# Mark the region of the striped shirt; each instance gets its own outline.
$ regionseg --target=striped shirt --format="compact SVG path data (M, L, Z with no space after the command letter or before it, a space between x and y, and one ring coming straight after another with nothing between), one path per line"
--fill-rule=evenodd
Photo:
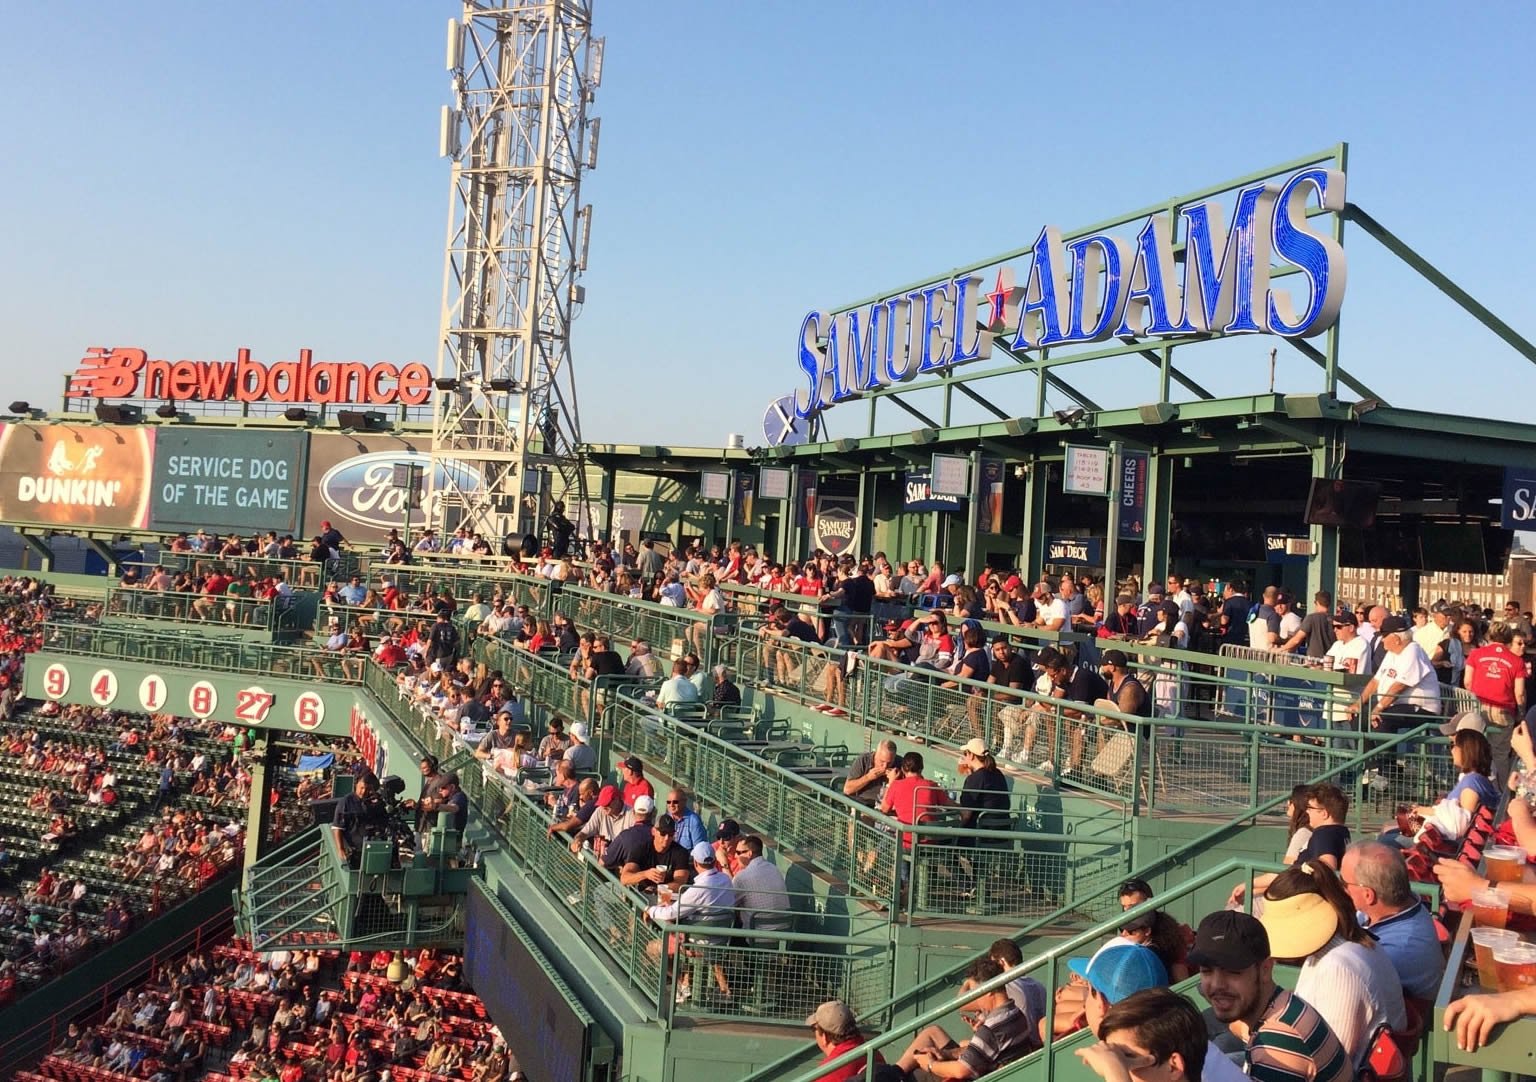
M1010 1001L1006 1001L1003 1005L989 1012L975 1029L972 1039L962 1047L957 1058L971 1069L975 1078L985 1075L1040 1046L1037 1037L1030 1029L1023 1013Z
M1261 1082L1349 1082L1353 1077L1352 1065L1341 1044L1318 1012L1290 991L1277 988L1260 1025L1253 1035L1247 1048L1245 1068L1250 1077Z

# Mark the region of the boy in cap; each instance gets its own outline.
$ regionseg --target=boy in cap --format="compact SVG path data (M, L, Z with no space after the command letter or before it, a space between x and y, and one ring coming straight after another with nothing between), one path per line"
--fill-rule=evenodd
M1200 923L1188 960L1199 969L1201 994L1210 1004L1215 1017L1245 1041L1245 1069L1249 1077L1260 1082L1294 1082L1295 1078L1318 1082L1348 1082L1353 1076L1352 1065L1340 1042L1317 1011L1289 991L1275 985L1269 939L1261 921L1246 913L1222 910L1209 915Z

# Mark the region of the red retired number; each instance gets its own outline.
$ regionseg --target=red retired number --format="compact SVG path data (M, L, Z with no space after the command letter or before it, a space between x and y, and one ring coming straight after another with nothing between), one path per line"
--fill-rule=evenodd
M234 713L237 719L254 724L264 721L274 702L274 696L259 688L249 688L237 691Z

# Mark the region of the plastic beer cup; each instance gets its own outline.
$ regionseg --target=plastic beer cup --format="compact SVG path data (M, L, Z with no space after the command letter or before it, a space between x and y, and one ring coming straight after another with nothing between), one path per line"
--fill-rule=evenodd
M1536 945L1517 942L1516 943L1495 948L1494 957L1499 983L1499 991L1504 992L1528 989L1536 986Z
M1496 991L1499 987L1498 973L1495 962L1495 951L1500 948L1515 945L1520 942L1520 935L1512 930L1488 927L1473 927L1470 935L1474 950L1479 983L1487 991Z
M1474 893L1471 898L1471 902L1475 925L1503 929L1507 925L1509 900L1508 895L1496 890L1485 890Z
M1484 850L1485 870L1490 883L1517 882L1521 880L1527 855L1523 848L1516 846L1489 846Z

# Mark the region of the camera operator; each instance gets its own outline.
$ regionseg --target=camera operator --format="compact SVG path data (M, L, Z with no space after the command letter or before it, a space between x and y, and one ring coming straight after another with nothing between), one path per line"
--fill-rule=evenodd
M389 812L380 794L378 780L371 774L362 774L355 779L352 792L339 803L332 822L346 853L350 867L358 867L364 841L388 829Z

